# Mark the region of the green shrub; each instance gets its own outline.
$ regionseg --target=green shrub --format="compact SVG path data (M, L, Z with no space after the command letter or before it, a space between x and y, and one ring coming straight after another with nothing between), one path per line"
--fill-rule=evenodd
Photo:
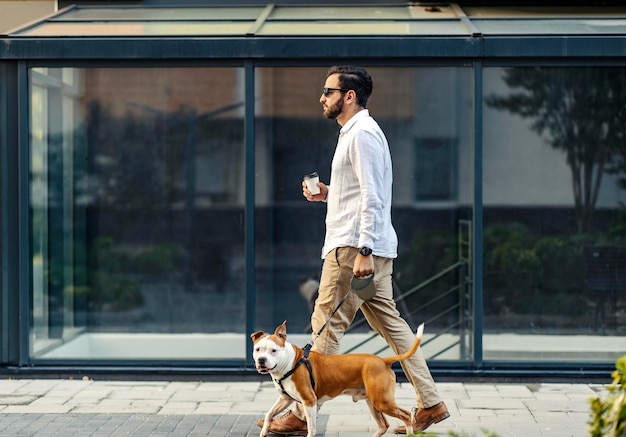
M95 271L91 280L92 289L91 287L90 301L96 308L100 309L105 308L115 311L123 311L132 309L143 305L144 300L140 290L140 286L137 281L119 276L109 274L105 272Z
M485 304L488 314L517 314L535 318L536 324L546 315L584 316L588 309L587 303L588 299L587 292L584 288L584 258L577 243L565 237L534 235L520 224L512 223L491 226L485 229L484 245L485 295ZM546 318L542 323L548 323Z
M136 255L133 261L133 265L137 272L157 274L165 274L176 270L181 263L183 256L181 248L176 245L163 243L143 250Z
M612 384L608 387L608 394L605 399L595 398L590 398L591 408L591 419L589 429L591 437L626 437L626 354L617 360L616 365L616 370L612 373L613 380Z

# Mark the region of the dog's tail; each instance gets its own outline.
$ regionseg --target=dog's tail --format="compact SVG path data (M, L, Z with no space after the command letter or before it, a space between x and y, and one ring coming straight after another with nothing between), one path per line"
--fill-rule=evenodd
M417 350L421 342L422 337L424 328L424 324L423 323L418 327L415 340L409 350L403 354L396 355L383 358L384 362L388 365L391 365L392 363L406 359L412 356Z

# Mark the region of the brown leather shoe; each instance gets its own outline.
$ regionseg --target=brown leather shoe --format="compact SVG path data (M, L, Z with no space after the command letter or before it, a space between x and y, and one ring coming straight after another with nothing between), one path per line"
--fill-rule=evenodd
M275 434L293 436L307 436L307 423L296 416L290 411L282 416L273 419L268 430ZM258 419L256 422L258 426L262 428L264 423L264 419Z
M438 423L449 417L450 415L444 402L441 402L429 408L414 408L413 411L412 423L414 432L424 431L433 424ZM392 431L397 434L406 434L406 426L398 426Z

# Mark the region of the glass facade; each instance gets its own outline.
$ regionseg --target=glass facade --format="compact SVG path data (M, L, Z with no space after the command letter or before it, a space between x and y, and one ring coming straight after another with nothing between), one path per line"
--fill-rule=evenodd
M240 360L244 358L245 273L248 268L244 254L245 192L244 151L244 82L241 68L34 68L29 69L31 119L30 123L31 287L32 315L30 354L35 359ZM369 67L377 88L368 105L388 136L395 167L393 215L401 243L395 278L400 302L412 326L430 318L431 329L446 333L429 347L433 355L446 348L442 358L468 360L470 305L469 288L461 285L469 270L467 249L460 254L459 241L468 239L472 215L472 135L471 113L462 109L473 105L471 69L460 67ZM304 284L318 277L321 267L320 251L324 236L324 206L303 200L300 183L304 174L316 171L327 181L339 125L322 117L319 99L327 68L261 68L255 70L255 232L256 324L261 327L287 319L292 333L306 334L311 304L304 296ZM218 352L209 347L225 335L238 346ZM446 268L451 271L426 290L413 289ZM370 331L361 320L352 331L356 340ZM175 355L165 355L164 344L174 344Z
M246 355L243 346L214 356L208 335L218 333L244 334L243 190L243 94L240 68L31 68L30 73L30 181L32 281L31 357L36 358L196 359L239 358ZM180 352L171 357L164 345L171 341L181 346Z
M622 67L512 67L508 68L485 68L484 73L484 123L483 164L484 224L483 237L484 257L485 359L559 361L613 361L623 353L626 318L623 311L626 286L626 242L624 204L626 197L624 171L626 69Z
M249 7L72 7L0 38L0 204L1 232L0 366L68 368L72 366L161 366L172 369L223 369L252 372L250 331L272 329L286 319L292 343L302 345L310 340L309 317L322 263L325 205L305 201L300 190L303 175L316 171L326 183L340 126L323 117L319 101L328 66L339 63L363 65L372 75L375 89L367 107L388 137L394 168L392 219L399 238L399 255L393 264L397 307L413 327L426 322L423 350L433 371L490 372L599 371L610 368L626 348L626 108L626 52L622 43L625 10L583 11L495 8L462 8L458 5L284 6L254 4ZM359 315L342 340L342 352L391 353Z

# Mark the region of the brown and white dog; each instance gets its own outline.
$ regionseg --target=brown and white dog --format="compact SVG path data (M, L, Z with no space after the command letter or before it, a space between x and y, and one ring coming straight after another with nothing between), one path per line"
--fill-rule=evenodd
M272 335L259 331L250 335L254 343L253 355L257 371L262 374L270 374L280 395L276 402L266 414L260 437L268 436L270 423L275 416L296 401L302 404L305 412L308 431L307 437L316 436L316 421L318 407L328 400L343 394L352 396L354 401L365 399L378 427L373 436L380 437L388 430L389 424L383 414L398 418L406 425L408 435L412 433L412 424L410 412L399 407L395 400L396 377L391 367L394 362L409 358L414 354L419 346L423 332L423 324L419 326L415 341L408 352L384 358L370 354L358 354L326 355L311 351L308 358L309 364L298 364L301 360L306 361L305 350L287 342L286 322L283 322ZM290 376L284 377L296 367Z

